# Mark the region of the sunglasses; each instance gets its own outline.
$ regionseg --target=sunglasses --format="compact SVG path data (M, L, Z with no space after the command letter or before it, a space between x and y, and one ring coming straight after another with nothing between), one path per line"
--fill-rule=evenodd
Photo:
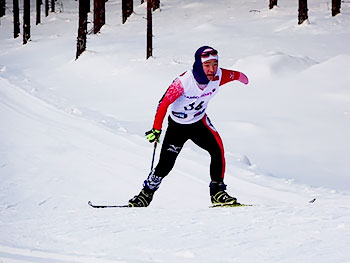
M214 50L207 51L202 53L201 56L203 58L208 58L210 55L215 56L218 54L218 51L213 49Z

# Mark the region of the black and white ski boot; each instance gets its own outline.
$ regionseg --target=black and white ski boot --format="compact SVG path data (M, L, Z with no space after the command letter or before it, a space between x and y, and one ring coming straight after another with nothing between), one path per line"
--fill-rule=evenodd
M129 201L129 206L132 207L148 207L153 198L154 193L155 192L150 189L146 187L144 187L139 194L135 196L131 199Z
M154 193L159 187L163 178L158 176L154 175L154 171L151 171L151 172L148 177L144 182L143 184L143 188L140 193L129 200L129 206L134 207L146 207L149 205L153 198Z
M226 185L222 182L216 182L212 181L210 184L210 191L211 201L214 207L215 206L240 206L241 204L237 202L237 198L232 197L225 191L226 189Z

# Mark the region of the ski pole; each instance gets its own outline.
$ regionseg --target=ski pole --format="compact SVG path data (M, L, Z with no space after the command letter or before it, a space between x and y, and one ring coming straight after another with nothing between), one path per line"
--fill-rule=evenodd
M154 148L153 153L151 167L151 174L153 170L155 156L157 145L157 139L154 144Z

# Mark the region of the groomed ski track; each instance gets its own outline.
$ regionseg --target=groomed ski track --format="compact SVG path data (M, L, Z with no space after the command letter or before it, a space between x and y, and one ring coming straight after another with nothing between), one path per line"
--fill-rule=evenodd
M335 262L347 262L349 237L347 229L350 218L348 197L323 188L315 188L260 174L244 161L231 154L228 159L227 181L230 192L234 192L241 201L259 205L252 207L225 208L209 209L207 178L188 172L179 165L164 183L151 206L145 209L98 210L92 209L85 202L92 198L100 202L122 202L138 191L147 169L152 148L139 136L110 130L91 121L55 108L1 78L0 112L6 119L6 129L1 129L1 137L6 139L6 155L1 166L6 175L1 184L0 229L1 236L0 257L3 262L144 262L157 261L178 262L182 260L202 262L209 258L214 262L227 262L238 259L250 262L271 260L271 255L275 262L311 262L326 258ZM208 158L188 147L184 152L185 158L178 162L200 171L206 171ZM337 252L327 250L337 242ZM175 195L177 187L181 187L181 195ZM307 203L314 197L318 197L315 203ZM202 156L202 161L190 161ZM135 159L142 165L134 166Z

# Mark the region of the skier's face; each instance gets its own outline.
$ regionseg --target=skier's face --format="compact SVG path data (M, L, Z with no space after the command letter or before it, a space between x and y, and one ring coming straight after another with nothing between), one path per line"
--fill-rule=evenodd
M202 64L203 66L204 73L205 73L209 81L213 80L218 68L218 61L216 59L212 59L207 61L206 61Z

